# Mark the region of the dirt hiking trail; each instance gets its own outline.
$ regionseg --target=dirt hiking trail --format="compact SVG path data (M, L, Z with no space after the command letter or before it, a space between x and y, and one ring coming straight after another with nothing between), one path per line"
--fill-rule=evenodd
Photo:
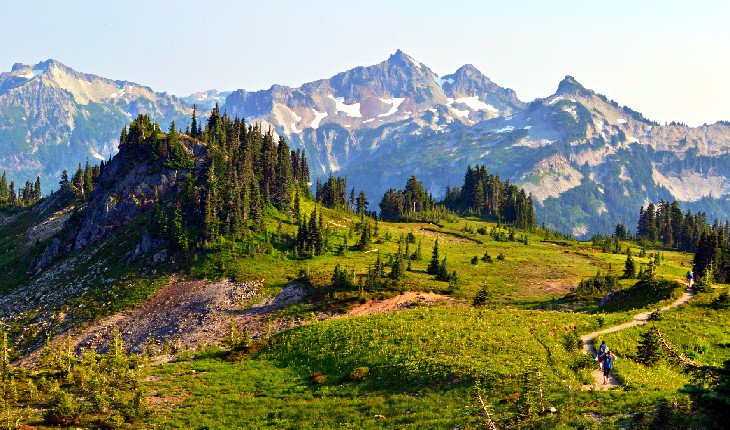
M596 352L596 348L594 342L597 337L647 323L651 312L643 312L633 316L632 321L613 326L581 336L584 352L595 356ZM581 387L585 390L606 390L612 388L622 386L611 374L607 384L603 385L603 374L601 370L597 369L592 372L594 380L594 384ZM677 307L688 302L695 294L693 290L687 289L682 296L673 302L659 309L660 313Z

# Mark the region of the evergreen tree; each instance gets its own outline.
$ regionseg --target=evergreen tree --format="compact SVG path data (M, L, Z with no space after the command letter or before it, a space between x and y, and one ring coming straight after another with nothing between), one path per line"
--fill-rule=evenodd
M448 270L446 257L444 257L441 262L438 268L436 275L436 279L440 281L448 281L449 279L449 274Z
M301 202L298 187L295 191L294 203L293 212L294 218L297 224L301 223L302 216L301 209Z
M79 162L76 172L73 177L71 183L71 190L79 197L84 197L84 174L80 163Z
M173 220L172 232L175 242L180 248L181 250L186 251L189 249L189 239L188 234L185 228L183 219L182 210L180 204L177 204L175 210Z
M427 274L438 275L441 265L439 254L438 243L438 239L435 240L433 249L432 253L432 257L427 269Z
M656 327L652 326L647 332L641 335L641 339L637 348L637 355L638 361L648 366L652 366L659 362L661 358L661 335L659 331Z
M363 191L361 191L357 197L356 206L356 210L359 215L361 220L363 220L369 203ZM354 187L352 193L354 196Z
M9 186L7 180L7 175L5 170L3 170L2 175L0 178L0 204L1 204L8 201L9 199Z
M629 247L627 250L627 255L625 263L624 278L629 279L634 279L636 276L636 264L632 256L631 250Z
M35 201L37 201L41 199L42 194L40 177L38 176L37 176L34 187L34 193Z
M394 258L392 263L391 268L390 278L396 281L400 281L404 277L405 273L405 262L403 257L401 245L399 244L397 252Z
M358 248L361 250L367 250L370 245L372 234L371 227L369 222L366 221L361 224L362 226L362 230L360 238L358 244Z
M194 103L193 108L193 110L191 119L190 132L190 136L194 138L200 138L199 133L198 124L196 116L196 106Z
M90 197L91 193L93 192L94 187L94 183L93 170L90 166L88 160L85 165L84 171L83 186L83 193L86 197Z

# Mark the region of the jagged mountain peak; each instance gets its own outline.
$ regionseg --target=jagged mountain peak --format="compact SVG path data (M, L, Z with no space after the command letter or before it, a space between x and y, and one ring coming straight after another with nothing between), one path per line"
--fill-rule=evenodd
M486 77L481 71L472 64L468 63L463 65L458 69L454 72L453 76L459 76L480 77Z
M592 91L588 90L581 84L571 75L566 75L560 82L555 95L575 94L582 93L592 93Z
M397 49L395 53L390 56L387 61L389 63L403 63L422 68L423 64L416 60L411 56L406 53L400 49Z

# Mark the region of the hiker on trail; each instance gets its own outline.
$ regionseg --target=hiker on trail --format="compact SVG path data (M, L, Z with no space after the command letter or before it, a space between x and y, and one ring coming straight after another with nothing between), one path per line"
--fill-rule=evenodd
M613 365L617 357L609 350L605 355L603 367L604 382L602 383L605 385L608 383L611 371L612 371Z
M694 282L694 276L692 270L688 271L687 276L688 288L692 289Z
M600 369L603 370L604 366L604 362L606 354L609 350L607 345L606 345L605 341L602 341L601 345L599 346L597 356L597 361L598 359Z

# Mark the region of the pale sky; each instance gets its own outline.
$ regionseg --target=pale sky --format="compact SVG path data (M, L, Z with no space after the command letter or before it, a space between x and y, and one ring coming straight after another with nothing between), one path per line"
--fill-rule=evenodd
M52 57L77 70L115 79L129 80L181 96L212 88L221 90L269 88L274 83L295 86L357 66L379 63L399 48L443 76L466 63L471 63L498 84L514 89L523 101L551 95L564 75L569 74L585 85L662 123L673 120L695 125L730 119L730 1L560 1L445 1L303 1L117 1L82 1L7 1L1 6L0 21L3 35L0 47L0 70L9 71L14 62L35 63Z

